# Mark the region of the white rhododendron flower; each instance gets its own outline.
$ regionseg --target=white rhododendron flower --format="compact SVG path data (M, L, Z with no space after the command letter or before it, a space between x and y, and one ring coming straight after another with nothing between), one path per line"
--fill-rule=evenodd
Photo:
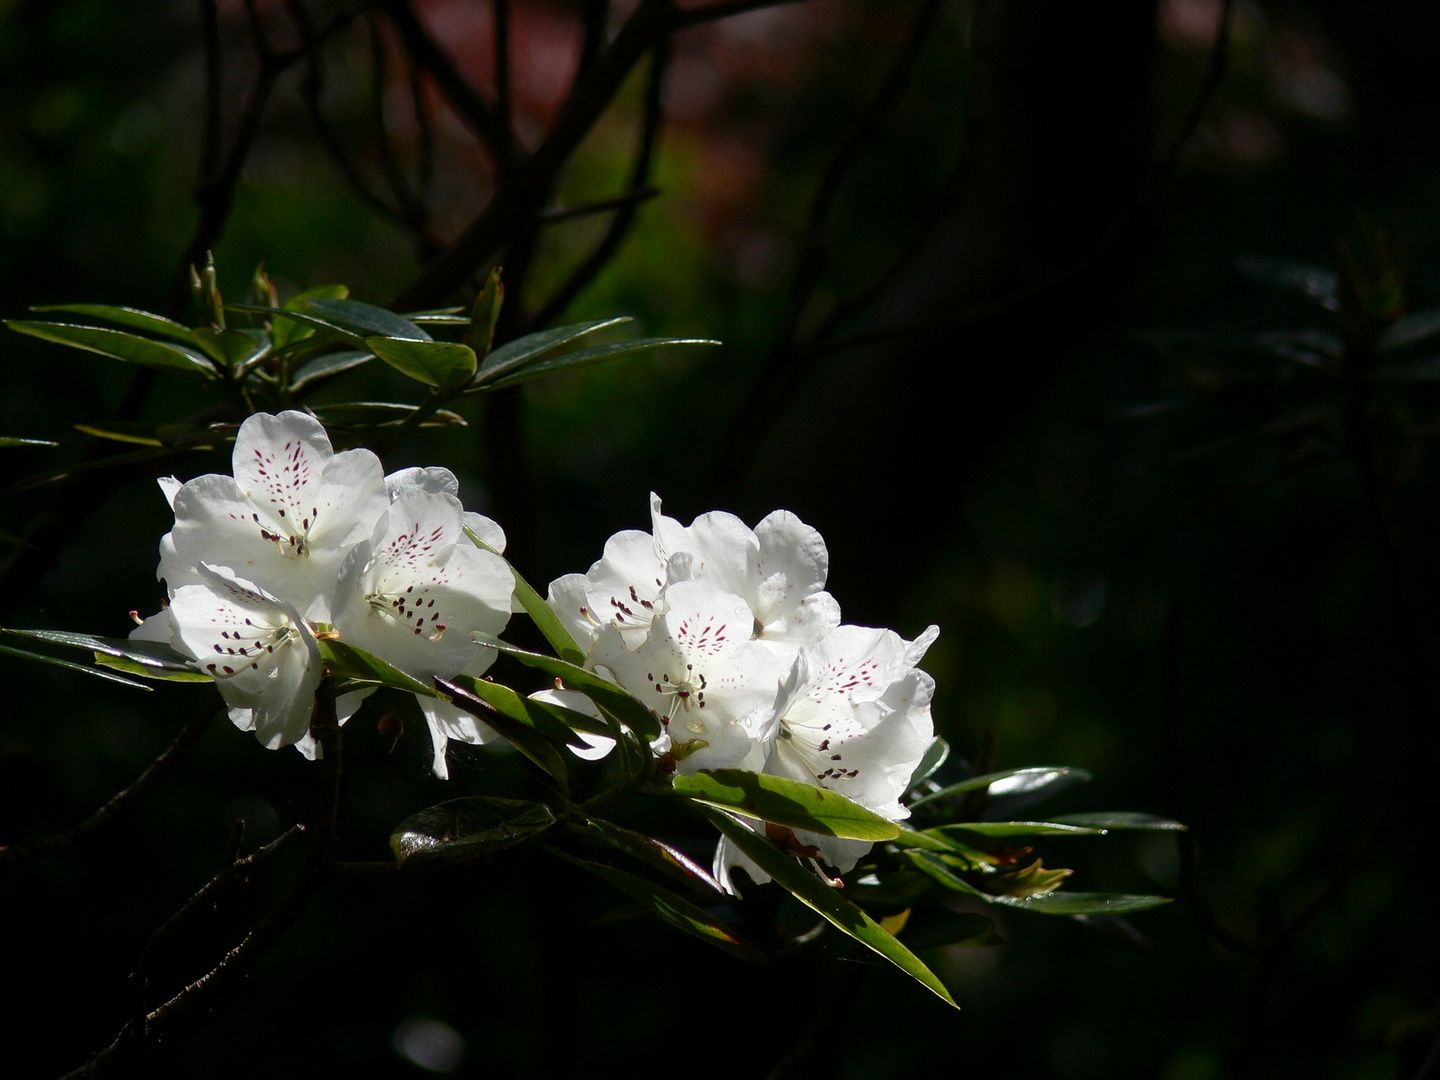
M475 632L498 634L510 619L515 578L502 557L474 545L463 532L467 516L457 498L413 485L402 487L375 523L372 535L349 551L340 570L333 602L333 622L342 640L372 653L422 681L483 673L494 659L494 650L477 645L470 637ZM495 734L471 714L433 698L416 695L433 735L436 775L446 776L445 747L450 739L482 744ZM487 532L499 532L491 522Z
M595 641L605 626L617 630L628 648L638 648L664 603L662 595L668 583L692 578L742 598L752 610L755 639L783 650L821 638L841 623L838 605L824 588L828 570L828 553L820 534L787 510L770 513L753 531L734 515L717 511L699 516L688 528L661 513L661 499L651 493L652 533L629 529L609 538L602 558L584 575L570 574L551 583L548 601L582 647Z
M643 643L632 651L614 626L602 630L590 654L590 662L658 715L685 774L704 768L734 767L758 769L764 762L764 746L757 740L773 706L776 686L785 669L772 653L752 640L754 615L743 599L698 581L681 581L665 588L664 613L656 616Z
M172 590L199 580L196 567L202 562L230 568L236 575L289 602L308 620L329 621L329 600L341 562L350 548L368 537L389 502L382 467L374 452L358 449L335 453L321 423L313 417L297 411L252 415L239 427L233 455L233 476L210 474L195 478L174 491L164 479L160 484L171 499L176 518L174 528L162 544L160 574Z
M322 667L313 631L294 606L224 568L202 563L195 567L201 582L176 588L167 610L172 645L195 660L198 668L213 676L229 710L229 717L242 730L253 730L260 741L270 749L296 744L307 738ZM146 621L133 636L156 639L152 625L158 616Z

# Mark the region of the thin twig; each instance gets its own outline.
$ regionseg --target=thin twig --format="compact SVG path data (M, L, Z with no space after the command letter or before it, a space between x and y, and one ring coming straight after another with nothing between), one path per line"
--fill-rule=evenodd
M200 711L184 726L171 743L128 787L119 792L87 818L66 830L27 843L0 847L0 862L21 861L65 848L108 825L136 804L138 800L164 779L188 750L198 741L217 709L216 703L207 696L207 701Z
M651 186L645 186L611 198L552 208L540 211L536 218L546 224L604 213L649 200L660 195L659 189Z
M582 32L582 41L574 81L570 90L573 94L575 84L586 74L600 52L603 46L610 13L609 0L582 0L581 10Z

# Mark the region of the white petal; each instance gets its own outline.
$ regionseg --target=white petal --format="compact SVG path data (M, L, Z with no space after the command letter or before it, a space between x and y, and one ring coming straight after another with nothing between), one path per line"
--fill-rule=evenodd
M603 721L600 711L588 697L578 692L562 690L542 690L529 695L530 699L566 708ZM584 749L567 744L566 749L579 758L592 761L602 759L612 752L616 744L615 740L607 736L578 731L574 733L587 745Z
M447 779L446 747L451 739L474 745L480 745L499 737L496 732L473 715L452 704L434 698L415 695L430 729L434 750L433 770L438 778Z
M478 513L466 511L464 515L464 524L484 542L496 552L503 554L506 547L507 539L501 526L491 519Z
M413 491L420 491L434 494L447 494L458 498L459 494L458 480L451 471L442 467L414 467L400 470L384 477L388 497L392 502L403 494Z

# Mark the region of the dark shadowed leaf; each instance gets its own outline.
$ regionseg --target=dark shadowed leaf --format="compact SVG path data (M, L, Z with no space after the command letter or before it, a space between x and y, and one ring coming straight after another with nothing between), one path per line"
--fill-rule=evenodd
M399 864L411 859L426 861L470 858L504 850L536 837L554 825L556 819L550 807L542 803L493 797L468 797L448 801L426 809L405 820L391 835L390 846Z
M37 312L59 312L97 319L133 330L137 330L200 348L191 329L171 319L148 312L123 306L97 304L76 303L33 306L30 310Z
M1427 382L1440 381L1440 357L1430 357L1405 364L1389 365L1376 369L1372 376L1378 380L1400 382Z
M143 462L157 462L161 460L180 456L190 451L203 448L203 444L198 443L192 446L177 448L166 446L147 446L139 450L104 458L73 462L37 473L16 482L6 489L7 494L29 490L79 474L137 464Z
M148 691L153 688L110 671L73 662L35 652L0 645L0 655L6 655L59 667L91 675L127 686Z
M866 905L879 905L895 907L908 907L932 890L935 884L929 876L914 870L885 870L861 875L846 885L845 894L852 901Z
M346 299L349 294L348 286L333 284L313 287L297 293L282 305L282 310L302 310L305 304L314 299ZM279 348L313 333L314 328L293 319L277 316L271 320L271 338L275 347Z
M477 372L477 385L486 384L549 352L581 337L604 328L634 321L629 317L616 317L568 325L534 333L507 343L489 353Z
M1413 313L1396 321L1381 335L1377 343L1378 349L1383 352L1401 348L1426 340L1440 333L1440 308L1432 308L1424 311Z
M892 840L899 835L899 825L832 791L780 777L734 769L703 770L692 776L676 775L673 779L673 791L687 798L733 811L751 818L829 836L874 841Z
M1337 295L1339 281L1335 272L1327 268L1310 264L1265 258L1246 258L1238 261L1237 265L1241 272L1262 283L1295 292L1314 300L1327 310L1339 310L1339 301Z
M564 788L568 783L568 769L562 756L538 729L537 721L549 728L558 729L558 738L563 741L573 737L568 729L541 710L531 708L534 704L503 685L476 679L465 682L437 679L436 683L451 696L453 703L485 722Z
M326 353L311 360L299 368L291 378L291 387L296 390L365 363L375 358L374 352L367 350L351 349Z
M585 869L643 904L666 922L739 958L755 964L765 964L764 955L717 918L670 890L631 873L577 857L558 849L550 848L551 853L567 862Z
M972 777L915 799L909 805L913 808L969 792L988 788L991 796L1029 794L1038 793L1060 784L1067 786L1078 781L1088 781L1091 775L1083 770L1069 767L1026 767Z
M679 850L644 834L599 819L590 819L584 826L582 833L596 837L641 861L685 883L700 893L710 896L724 896L723 890L710 873Z
M328 427L334 425L353 428L369 428L401 422L415 410L415 406L395 403L371 402L347 402L313 406L313 411ZM467 426L464 418L450 410L438 409L423 421L420 427Z
M955 831L993 837L1059 835L1101 835L1107 830L1103 828L1053 822L1013 821L990 821L986 822L970 822L939 826L936 831L947 834Z
M955 1002L944 985L910 950L862 910L844 898L838 891L804 868L794 859L783 853L765 838L753 832L734 817L722 811L710 810L705 814L736 846L780 885L839 929L894 964L953 1007Z
M138 365L210 379L217 377L213 364L198 351L120 331L100 328L8 319L5 323L13 330L42 339L77 348Z
M366 347L388 364L410 377L431 386L448 389L462 385L474 375L477 363L475 354L467 345L449 342L423 341L374 335L364 338Z
M430 341L430 335L409 320L384 308L351 299L312 297L296 303L292 298L293 310L312 315L363 337L376 336L423 341Z
M1188 827L1177 821L1143 813L1129 812L1089 812L1059 816L1053 819L1056 824L1075 825L1104 830L1185 831Z
M527 364L508 375L485 382L488 389L497 389L558 372L621 358L661 347L691 345L720 345L718 341L706 339L642 338L583 349Z
M912 949L936 948L949 945L967 948L988 947L1005 944L993 920L980 913L960 913L932 905L914 909L904 931L904 942Z
M910 850L904 853L915 867L943 886L953 891L960 892L990 902L995 898L971 884L963 878L939 856L927 850Z
M951 752L949 744L941 737L937 736L927 749L911 776L908 787L912 789L929 778L945 764Z
M1101 893L1052 892L1047 894L1021 898L998 896L992 898L995 903L1015 909L1053 915L1118 915L1151 909L1170 902L1170 898L1160 896Z
M151 670L195 674L194 662L164 642L109 638L58 630L23 630L0 628L0 633L4 633L79 649L112 657L124 658Z

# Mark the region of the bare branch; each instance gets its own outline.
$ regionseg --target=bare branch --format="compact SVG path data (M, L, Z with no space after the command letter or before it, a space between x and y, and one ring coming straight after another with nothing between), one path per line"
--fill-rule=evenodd
M582 217L597 215L652 199L660 194L659 189L651 186L644 186L611 198L567 206L556 207L541 211L537 216L538 220L546 224Z
M217 704L207 695L207 703L181 730L171 743L140 775L131 785L119 792L87 818L66 830L25 844L0 847L0 862L20 861L62 849L102 828L130 809L171 771L185 753L200 737L217 710Z
M743 14L756 10L804 1L802 0L725 0L706 5L677 11L674 16L672 24L673 28L678 30Z

